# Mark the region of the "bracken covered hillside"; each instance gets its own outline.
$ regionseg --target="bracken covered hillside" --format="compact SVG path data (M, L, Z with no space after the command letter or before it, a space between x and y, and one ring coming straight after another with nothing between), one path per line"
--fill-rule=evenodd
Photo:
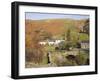
M25 22L26 34L30 33L31 35L32 31L39 30L44 30L51 33L53 35L57 35L62 33L65 29L66 26L66 29L69 25L73 25L75 27L77 27L75 28L79 31L83 29L82 28L84 24L84 22L87 20L79 20L65 19L48 19L44 20L26 20Z

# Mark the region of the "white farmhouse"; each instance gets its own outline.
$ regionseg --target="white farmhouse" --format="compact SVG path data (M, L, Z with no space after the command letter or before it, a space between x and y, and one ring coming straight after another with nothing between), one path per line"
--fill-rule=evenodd
M57 45L62 42L66 40L55 40L55 45Z
M42 41L38 43L41 45L46 45L48 43L44 41Z
M63 41L66 41L64 40L48 40L46 41L42 41L38 43L41 45L47 45L45 44L52 45L57 45Z

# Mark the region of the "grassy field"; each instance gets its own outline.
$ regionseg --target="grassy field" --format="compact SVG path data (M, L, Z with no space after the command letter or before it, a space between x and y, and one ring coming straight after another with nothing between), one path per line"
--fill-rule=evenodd
M89 40L89 36L88 35L84 33L80 33L79 36L79 37L81 41L88 40Z

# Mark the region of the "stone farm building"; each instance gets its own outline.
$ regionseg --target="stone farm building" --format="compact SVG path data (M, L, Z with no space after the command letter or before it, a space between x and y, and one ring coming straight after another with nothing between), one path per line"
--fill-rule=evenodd
M81 41L80 44L82 49L89 49L89 41Z

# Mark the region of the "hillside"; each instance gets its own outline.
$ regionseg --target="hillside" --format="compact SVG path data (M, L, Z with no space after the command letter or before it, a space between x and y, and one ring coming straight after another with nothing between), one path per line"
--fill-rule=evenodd
M81 30L84 24L85 20L79 20L65 19L48 19L44 20L25 20L25 24L26 34L30 34L29 33L31 34L33 30L33 32L36 30L44 30L51 33L53 35L57 35L62 34L63 31L68 27L70 26L68 25L73 25L73 27L75 27L79 32Z

